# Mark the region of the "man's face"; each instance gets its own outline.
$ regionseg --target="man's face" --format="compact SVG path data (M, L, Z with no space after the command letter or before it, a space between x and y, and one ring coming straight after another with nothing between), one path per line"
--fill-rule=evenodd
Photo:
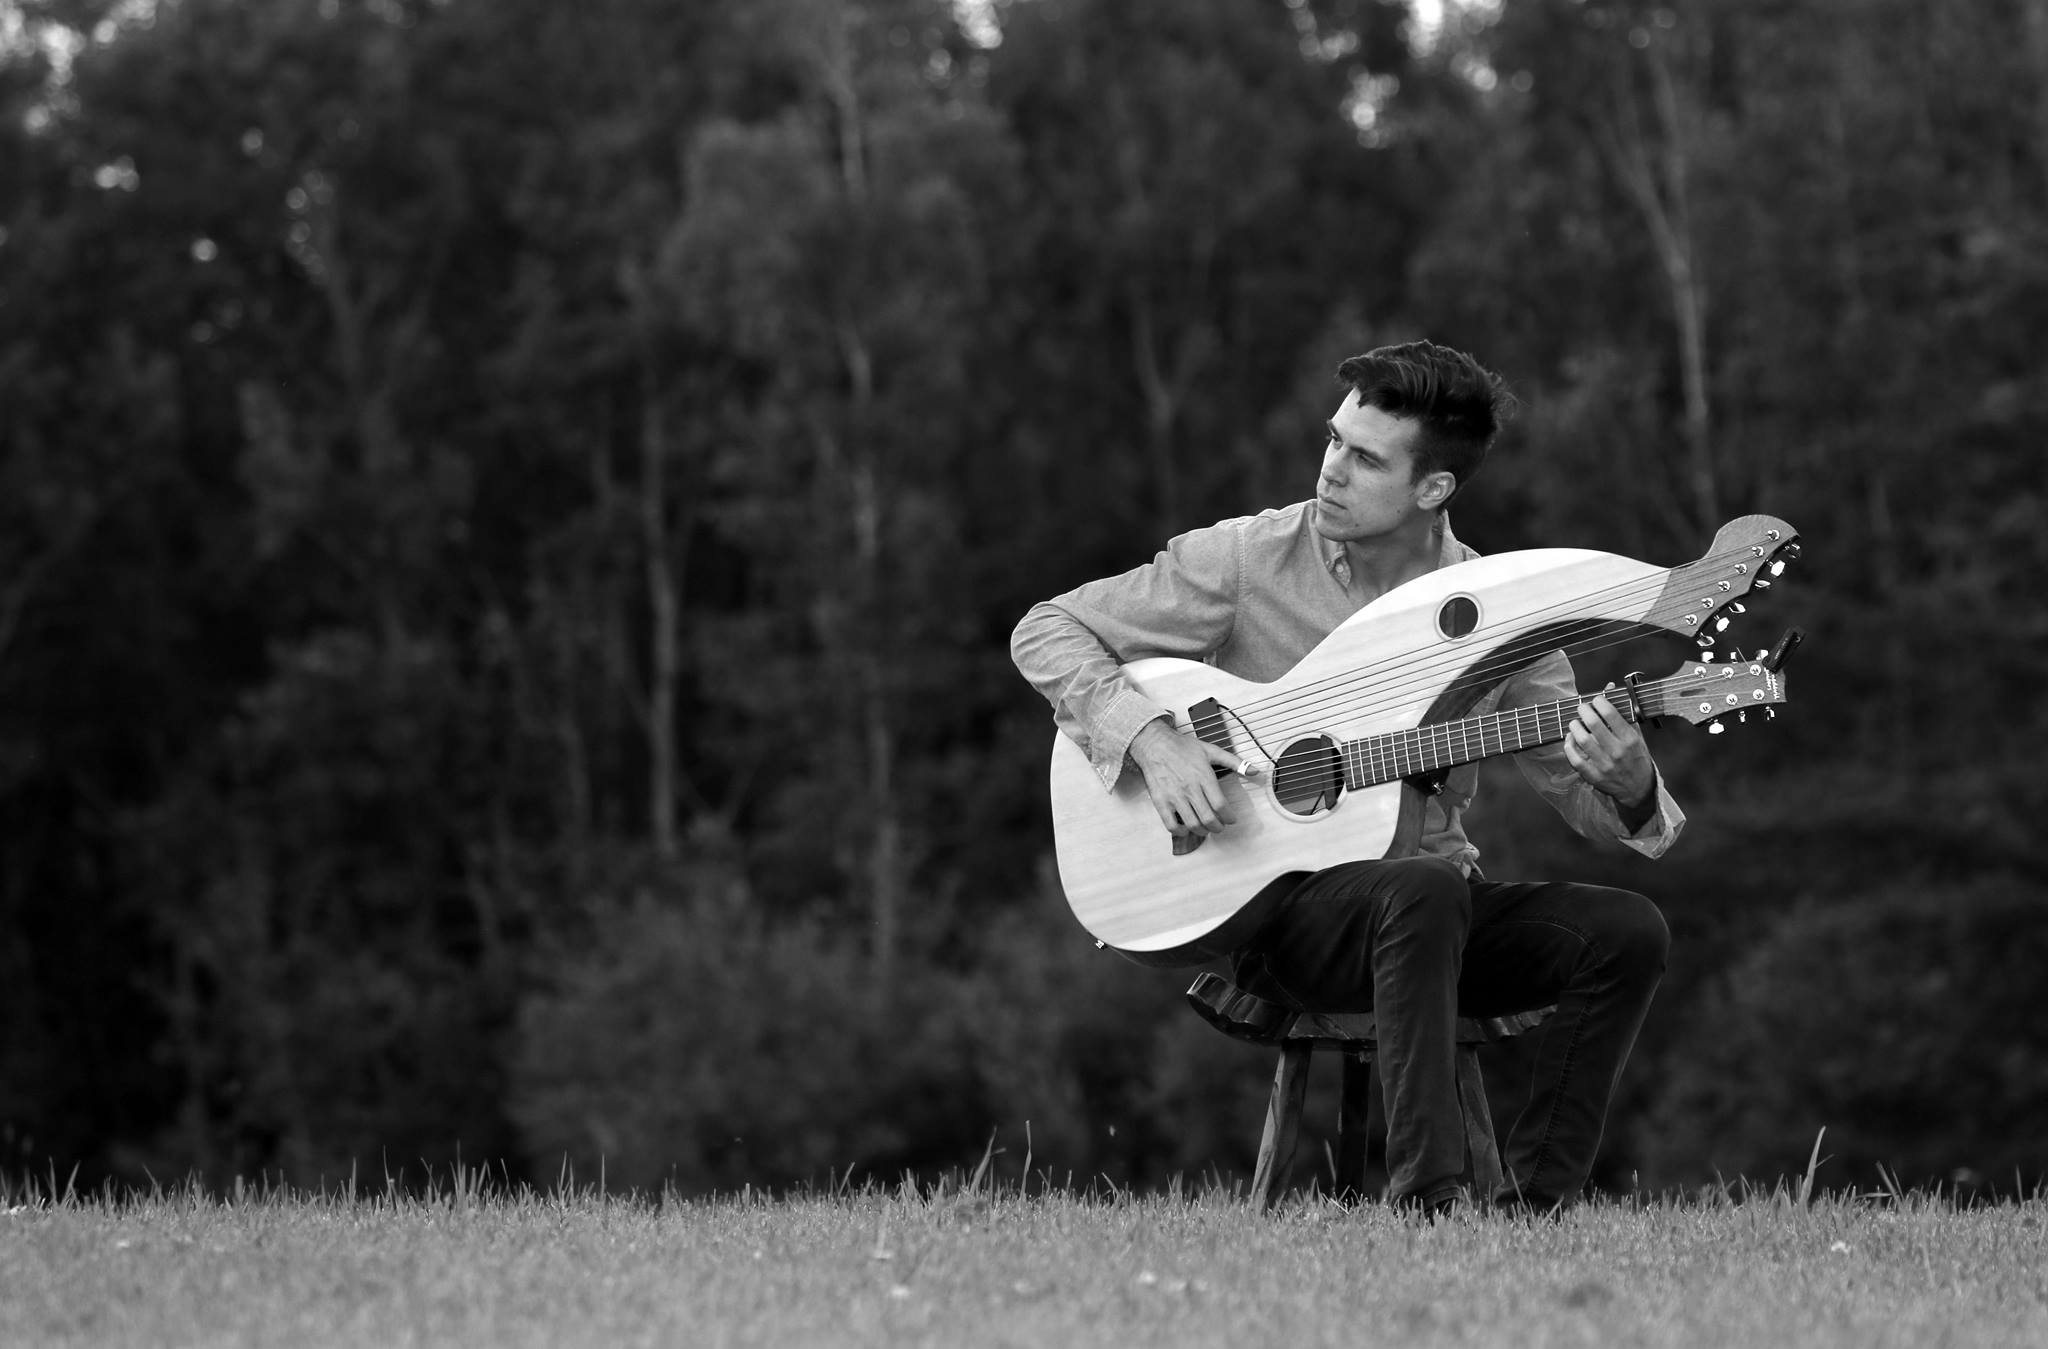
M1454 480L1449 473L1416 474L1413 450L1421 425L1360 403L1353 390L1331 419L1316 493L1316 529L1324 538L1340 542L1367 541L1392 533L1424 516L1446 499Z

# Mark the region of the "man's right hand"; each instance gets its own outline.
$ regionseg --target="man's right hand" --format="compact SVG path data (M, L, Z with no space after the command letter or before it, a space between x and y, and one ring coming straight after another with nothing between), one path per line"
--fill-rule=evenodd
M1178 731L1162 718L1147 723L1132 741L1129 753L1143 774L1150 798L1168 832L1176 836L1215 834L1234 821L1222 787L1213 770L1219 766L1242 774L1246 767L1237 755L1189 733Z

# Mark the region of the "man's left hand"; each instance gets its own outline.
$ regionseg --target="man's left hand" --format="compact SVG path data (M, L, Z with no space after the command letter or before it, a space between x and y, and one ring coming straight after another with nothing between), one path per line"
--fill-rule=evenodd
M1569 729L1563 745L1568 762L1585 781L1617 802L1625 817L1640 817L1648 811L1655 786L1655 765L1638 727L1623 717L1603 693L1581 701L1576 721Z

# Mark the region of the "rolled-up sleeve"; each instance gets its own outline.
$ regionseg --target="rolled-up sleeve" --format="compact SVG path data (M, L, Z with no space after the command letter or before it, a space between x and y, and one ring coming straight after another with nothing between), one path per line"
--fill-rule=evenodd
M1056 726L1084 749L1106 789L1114 787L1132 741L1145 724L1169 712L1143 695L1122 673L1124 663L1162 655L1201 660L1222 645L1232 631L1241 580L1239 534L1232 521L1176 537L1152 562L1122 574L1090 583L1030 609L1012 633L1011 654L1020 672L1051 704Z
M1676 843L1686 818L1667 789L1661 771L1656 772L1654 811L1641 828L1631 833L1621 819L1618 803L1586 782L1572 767L1560 742L1520 752L1514 758L1523 776L1578 834L1597 841L1613 840L1647 857L1660 857ZM1568 661L1561 652L1546 657L1508 683L1502 705L1519 706L1577 698L1578 690Z

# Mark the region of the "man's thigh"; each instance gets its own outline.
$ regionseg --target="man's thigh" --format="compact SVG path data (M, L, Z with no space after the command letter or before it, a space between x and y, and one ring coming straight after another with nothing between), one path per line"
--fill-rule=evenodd
M1475 879L1470 885L1474 911L1459 986L1459 1012L1466 1016L1499 1016L1556 1003L1581 968L1604 952L1637 949L1662 939L1663 920L1652 903L1631 891L1569 882L1495 882Z
M1239 981L1255 991L1281 994L1285 1001L1323 1011L1364 1011L1373 1008L1375 973L1383 941L1394 940L1448 975L1456 967L1471 913L1466 881L1452 866L1437 859L1378 859L1346 864L1297 879L1237 965ZM1264 975L1276 980L1277 988L1265 986ZM1442 953L1432 962L1427 954L1431 949Z

